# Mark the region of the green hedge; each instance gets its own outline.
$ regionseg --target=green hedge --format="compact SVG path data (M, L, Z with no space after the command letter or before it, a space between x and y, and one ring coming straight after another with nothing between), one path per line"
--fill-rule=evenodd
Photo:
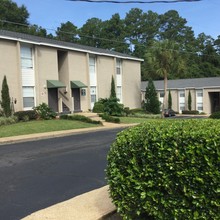
M215 220L220 219L220 124L215 120L166 120L150 122L131 128L122 132L118 135L116 140L112 145L108 155L108 163L106 172L108 183L110 187L110 194L114 203L124 219L156 219L154 220L179 219L189 220L196 219Z
M120 123L120 118L111 116L107 114L99 114L100 117L107 122L118 123Z
M212 113L209 117L213 119L220 119L220 111Z
M182 110L182 114L191 114L198 115L199 113L199 111L195 110L190 110L192 111L188 110Z
M82 115L60 115L60 119L75 120L81 121L87 123L97 124L101 124L102 126L102 122L100 121L92 120L92 119Z
M16 116L13 116L9 117L0 117L0 126L6 125L13 124L17 123L18 120Z
M18 119L18 121L23 121L36 120L38 116L37 112L33 110L29 110L25 111L18 111L14 113L14 117L15 115Z

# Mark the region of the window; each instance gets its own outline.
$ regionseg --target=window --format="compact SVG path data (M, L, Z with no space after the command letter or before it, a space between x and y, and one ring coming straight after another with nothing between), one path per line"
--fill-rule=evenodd
M91 103L95 103L96 101L96 87L92 86L90 88L91 102Z
M86 89L81 89L81 96L86 96Z
M180 97L185 97L185 92L180 92Z
M120 59L116 59L116 74L119 75L121 74L121 60Z
M116 92L116 96L119 100L121 103L122 99L122 90L121 86L117 86Z
M203 103L197 103L197 110L199 111L203 111Z
M160 98L164 98L164 92L160 92Z
M30 109L34 107L35 106L34 91L34 87L30 87L27 86L23 87L23 107L26 108Z
M185 103L181 103L179 104L180 106L180 111L186 110L185 109Z
M203 90L197 90L196 93L196 109L200 112L204 111L203 110Z
M31 47L23 46L21 48L21 65L22 69L33 69L32 51L32 48Z

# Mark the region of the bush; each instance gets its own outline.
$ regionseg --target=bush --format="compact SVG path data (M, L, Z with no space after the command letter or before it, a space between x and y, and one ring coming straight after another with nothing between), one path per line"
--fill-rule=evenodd
M98 115L107 122L118 123L120 123L120 118L109 116L111 115L103 114Z
M153 219L157 220L176 219L207 219L220 219L220 213L219 208L220 202L219 189L220 177L220 125L218 121L208 120L164 120L147 123L131 128L120 133L115 141L112 145L107 158L108 162L106 173L110 191L111 198L124 219Z
M9 117L0 117L0 126L5 125L13 124L17 123L17 117L13 116Z
M36 111L40 118L41 119L47 120L52 119L56 117L56 113L45 103L40 104L39 106L32 108Z
M102 122L100 121L93 120L85 116L81 115L62 115L61 114L60 119L75 120L81 121L86 123L97 124L102 124Z
M95 113L103 113L104 111L104 104L98 101L99 102L95 102L94 106L92 111Z
M125 116L128 116L131 112L130 113L130 108L129 107L125 107L123 111L124 111Z
M14 116L16 116L18 120L19 121L23 121L36 120L38 116L36 111L32 110L29 110L25 111L19 111L14 113Z
M188 110L182 110L182 114L191 114L198 115L199 113L199 111L195 110L190 110L192 111Z
M130 110L130 114L134 115L135 114L146 114L146 111L144 109L140 108L135 108L137 109L132 109Z
M213 119L220 119L220 111L212 113L209 117Z

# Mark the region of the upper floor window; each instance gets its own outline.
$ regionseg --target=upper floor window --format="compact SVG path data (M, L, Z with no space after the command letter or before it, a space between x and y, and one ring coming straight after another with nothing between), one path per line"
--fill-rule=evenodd
M203 91L201 90L202 91L198 90L197 93L197 97L203 97Z
M121 68L122 64L120 63L122 63L121 60L122 59L116 59L116 72L119 76L121 73Z
M33 69L33 65L32 52L32 48L27 46L22 46L21 49L21 65L22 69Z

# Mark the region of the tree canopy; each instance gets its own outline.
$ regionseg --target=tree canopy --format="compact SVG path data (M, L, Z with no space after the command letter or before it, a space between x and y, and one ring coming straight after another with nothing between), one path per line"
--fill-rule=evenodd
M35 24L28 23L29 13L25 6L18 7L16 3L11 0L4 0L0 5L0 22L1 28L46 37L62 40L115 51L125 53L144 59L147 53L152 50L152 46L155 45L155 42L159 43L167 40L172 41L179 45L178 49L181 53L181 59L183 59L186 65L186 69L181 75L177 74L172 70L169 74L169 79L184 78L191 78L220 76L220 35L215 39L202 32L196 37L192 28L187 25L187 20L181 17L178 12L174 10L170 10L162 14L151 11L144 11L138 8L134 8L127 12L123 19L118 13L112 15L111 19L103 21L94 17L89 19L80 27L75 26L72 20L62 23L57 28L54 35L47 33L47 30ZM146 68L146 60L142 65L141 75L143 80L147 80L151 77L153 79L161 79L161 76L155 73L152 68Z

